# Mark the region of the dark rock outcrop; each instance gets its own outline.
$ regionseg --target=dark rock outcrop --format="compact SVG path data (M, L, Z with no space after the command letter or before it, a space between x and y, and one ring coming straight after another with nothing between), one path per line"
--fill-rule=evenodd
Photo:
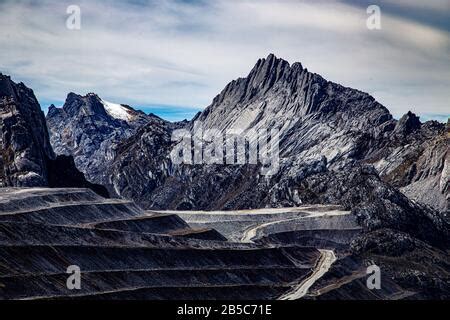
M86 180L84 174L77 169L75 165L73 157L64 155L60 155L53 159L49 159L47 163L48 173L48 186L54 188L66 188L70 187L87 188L91 189L102 197L109 198L109 193L105 187L101 185L92 183Z
M408 111L408 113L402 116L397 123L394 132L397 133L409 134L421 128L421 123L419 119L415 114L410 111Z
M56 187L60 186L71 187L89 187L107 197L107 192L104 187L87 182L83 175L75 168L72 157L56 157L51 146L44 114L41 110L38 102L32 90L28 88L22 83L16 84L7 76L0 74L0 186L5 187L11 186L16 187L32 187L45 186Z
M47 160L55 157L51 147L48 137L46 124L43 112L41 110L32 90L28 88L22 83L16 84L7 76L0 74L0 129L1 154L3 165L3 173L6 186L40 186L47 185L48 181L47 172Z

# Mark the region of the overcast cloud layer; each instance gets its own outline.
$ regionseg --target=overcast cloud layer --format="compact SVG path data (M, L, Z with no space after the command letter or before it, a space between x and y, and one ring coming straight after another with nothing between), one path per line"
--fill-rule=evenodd
M34 90L44 110L51 103L62 105L68 92L84 93L95 92L106 100L129 104L147 111L151 110L171 120L192 116L196 111L205 108L228 82L238 77L246 76L258 59L272 53L291 62L299 61L309 70L320 74L327 79L368 92L388 108L397 117L411 110L424 118L445 121L450 112L450 0L422 1L418 0L354 1L232 1L228 0L206 1L61 1L0 1L0 72L8 74L16 81L22 81ZM67 30L66 25L66 9L71 3L81 6L81 30ZM378 4L381 9L381 30L367 30L366 25L368 4Z

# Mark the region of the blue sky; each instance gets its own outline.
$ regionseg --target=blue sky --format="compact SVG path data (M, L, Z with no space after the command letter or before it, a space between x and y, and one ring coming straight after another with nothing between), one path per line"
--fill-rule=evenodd
M191 117L208 105L227 83L236 78L246 76L258 59L272 53L291 62L299 61L309 70L320 74L329 80L370 93L397 117L411 110L423 118L444 121L449 116L450 58L450 1L393 0L375 1L354 0L332 1L295 1L247 0L181 1L169 0L147 1L43 0L39 1L3 0L0 4L0 72L11 75L14 81L22 81L34 90L44 110L51 103L61 107L69 91L84 94L92 92L109 101L127 104L170 120L180 120ZM366 25L366 7L371 4L380 5L382 30L367 30ZM66 7L73 4L81 7L81 30L66 29Z
M133 108L141 110L148 114L152 113L164 119L171 121L180 121L185 119L188 120L192 119L200 110L201 112L203 108L199 107L187 106L165 105L152 104L134 105L133 104ZM48 110L48 106L52 104L56 106L62 106L64 103L64 101L40 100L41 107L46 114ZM122 98L119 103L123 103Z

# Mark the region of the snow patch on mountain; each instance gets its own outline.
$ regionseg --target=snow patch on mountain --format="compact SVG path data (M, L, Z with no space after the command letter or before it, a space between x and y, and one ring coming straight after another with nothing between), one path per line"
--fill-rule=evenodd
M130 114L128 109L123 106L119 104L113 103L102 99L101 101L104 106L105 109L109 115L117 119L120 119L126 121L131 121L132 119L132 115Z

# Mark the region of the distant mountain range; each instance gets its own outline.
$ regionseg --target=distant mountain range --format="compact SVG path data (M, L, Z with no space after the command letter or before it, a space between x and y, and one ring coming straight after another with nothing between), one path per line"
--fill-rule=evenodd
M393 118L387 109L368 94L328 81L302 67L300 63L291 64L270 54L266 59L260 59L247 77L231 81L206 109L189 122L173 124L152 115L148 116L129 107L107 103L93 93L83 97L70 93L62 109L50 107L47 118L51 141L56 153L74 156L77 166L91 181L105 185L115 194L138 201L147 208L228 209L289 205L295 205L310 201L299 193L298 184L312 174L347 171L362 164L373 164L383 181L402 190L409 197L442 211L447 208L448 180L448 162L446 126L435 121L422 122L410 111L397 121ZM278 128L280 132L280 171L268 181L257 174L259 168L253 165L235 166L208 165L202 166L174 165L168 156L174 146L170 139L173 128L184 127L192 131L194 121L200 121L205 129L216 129L223 133L230 129L240 129L245 133L251 130ZM212 186L206 192L202 185ZM220 182L213 187L213 181Z

